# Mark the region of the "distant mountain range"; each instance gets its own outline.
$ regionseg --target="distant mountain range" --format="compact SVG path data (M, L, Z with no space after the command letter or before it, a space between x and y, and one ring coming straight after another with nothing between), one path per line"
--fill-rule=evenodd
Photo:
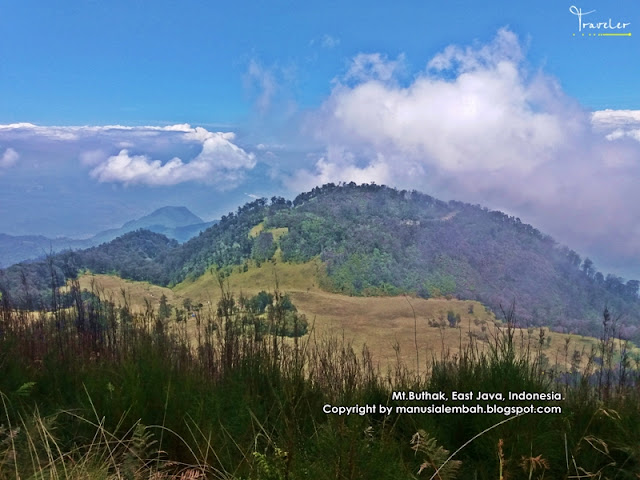
M127 222L120 228L108 230L99 233L90 239L92 247L112 240L125 234L136 230L143 229L162 234L181 243L185 242L218 222L217 221L205 222L185 207L174 207L168 206L156 210L150 214L135 220Z
M74 250L90 248L112 240L129 232L143 228L158 233L182 243L187 241L216 223L218 221L205 222L185 207L166 206L156 210L150 214L135 220L129 221L119 228L102 231L87 239L59 238L50 238L40 235L14 236L0 233L0 269L23 261L40 258L52 252L58 252L70 249Z

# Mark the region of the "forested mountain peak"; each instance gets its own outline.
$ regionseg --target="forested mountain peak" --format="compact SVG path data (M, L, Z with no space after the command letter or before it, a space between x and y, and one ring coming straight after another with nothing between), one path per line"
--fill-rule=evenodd
M481 301L497 313L515 303L517 316L527 325L551 325L559 329L597 334L604 305L622 315L627 322L626 335L637 336L640 319L637 281L597 272L591 260L556 242L548 235L514 217L476 205L455 201L445 202L416 191L399 190L380 185L328 184L299 195L291 202L278 198L256 200L238 209L237 213L224 217L220 224L180 247L181 259L172 266L174 282L200 275L209 265L222 266L240 263L256 255L258 241L260 253L268 252L268 229L287 229L277 242L285 261L304 262L318 256L325 263L330 282L329 289L351 295L370 295L412 293L425 297L448 296ZM247 237L251 227L263 221L267 233L254 239Z

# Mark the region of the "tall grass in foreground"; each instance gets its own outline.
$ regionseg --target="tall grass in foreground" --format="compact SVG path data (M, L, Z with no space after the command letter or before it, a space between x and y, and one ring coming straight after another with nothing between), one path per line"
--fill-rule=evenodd
M125 294L119 305L95 292L83 296L77 284L72 286L73 307L34 314L1 306L0 316L0 478L139 479L147 478L288 479L352 479L447 478L472 479L593 478L637 479L640 472L640 385L637 367L611 331L612 319L606 311L600 350L587 353L586 366L563 371L553 366L534 343L520 349L512 315L484 351L473 340L458 356L443 355L433 361L429 372L421 377L401 364L389 372L379 372L367 351L357 353L341 338L316 338L313 331L305 337L288 338L270 333L284 331L283 296L276 290L266 321L258 318L220 282L222 296L218 306L193 310L193 317L181 322L161 320L149 304L144 313L132 313ZM432 403L392 401L392 391L521 392L561 391L565 399L556 403L564 408L561 414L506 416L498 414L435 415L379 414L340 416L323 414L323 405L424 405Z

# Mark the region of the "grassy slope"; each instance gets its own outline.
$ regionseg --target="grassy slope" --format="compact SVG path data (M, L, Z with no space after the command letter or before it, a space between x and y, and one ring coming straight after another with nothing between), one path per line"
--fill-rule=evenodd
M117 304L123 304L123 297L122 290L126 292L128 304L134 312L143 312L145 308L145 299L149 301L153 307L157 310L162 294L165 294L169 303L173 305L181 305L181 300L179 296L170 289L145 282L135 281L120 278L114 275L87 273L79 276L79 281L81 289L91 291L95 289L100 293L102 297L111 301Z
M391 297L351 297L324 291L319 287L324 271L320 260L298 264L276 261L265 262L259 267L252 263L246 273L236 266L227 280L230 290L237 295L252 296L262 290L273 291L277 281L280 290L289 294L299 311L305 314L314 325L316 336L323 337L328 333L344 335L345 340L352 341L357 352L365 343L383 369L394 364L397 356L409 366L416 366L416 340L418 345L420 369L434 357L438 359L443 352L454 354L467 343L469 332L480 337L487 335L489 339L495 334L496 318L478 302L442 298L426 299L401 296ZM144 310L145 298L157 309L160 297L164 292L170 304L181 307L184 299L189 298L196 303L215 306L221 295L217 279L209 272L194 281L185 281L170 289L143 282L135 282L108 275L85 275L80 278L81 287L89 289L92 280L118 303L122 298L122 288L126 291L133 309ZM574 350L589 352L598 339L552 332L545 328L545 336L551 337L551 343L543 348L552 365L569 363ZM529 331L522 329L517 332L517 343L538 346L539 329ZM460 328L440 328L429 325L429 321L446 323L449 309L461 316ZM468 313L471 305L474 313ZM570 343L565 350L566 340ZM483 325L487 328L483 334Z

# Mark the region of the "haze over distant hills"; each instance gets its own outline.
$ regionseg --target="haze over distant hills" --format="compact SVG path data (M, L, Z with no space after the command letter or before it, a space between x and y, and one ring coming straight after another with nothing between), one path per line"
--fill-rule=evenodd
M132 220L127 222L119 228L102 231L87 239L59 238L50 238L40 235L14 236L0 233L0 268L4 268L19 262L41 257L51 252L58 252L68 249L84 249L110 241L129 232L143 228L163 235L182 243L197 235L216 223L217 221L206 222L183 206L166 206L138 219Z
M167 206L156 210L150 214L139 219L126 222L121 228L104 231L97 234L90 239L92 242L91 246L106 242L118 237L126 233L143 228L158 233L162 234L181 243L186 241L218 222L216 221L206 222L194 214L185 207L175 207Z

